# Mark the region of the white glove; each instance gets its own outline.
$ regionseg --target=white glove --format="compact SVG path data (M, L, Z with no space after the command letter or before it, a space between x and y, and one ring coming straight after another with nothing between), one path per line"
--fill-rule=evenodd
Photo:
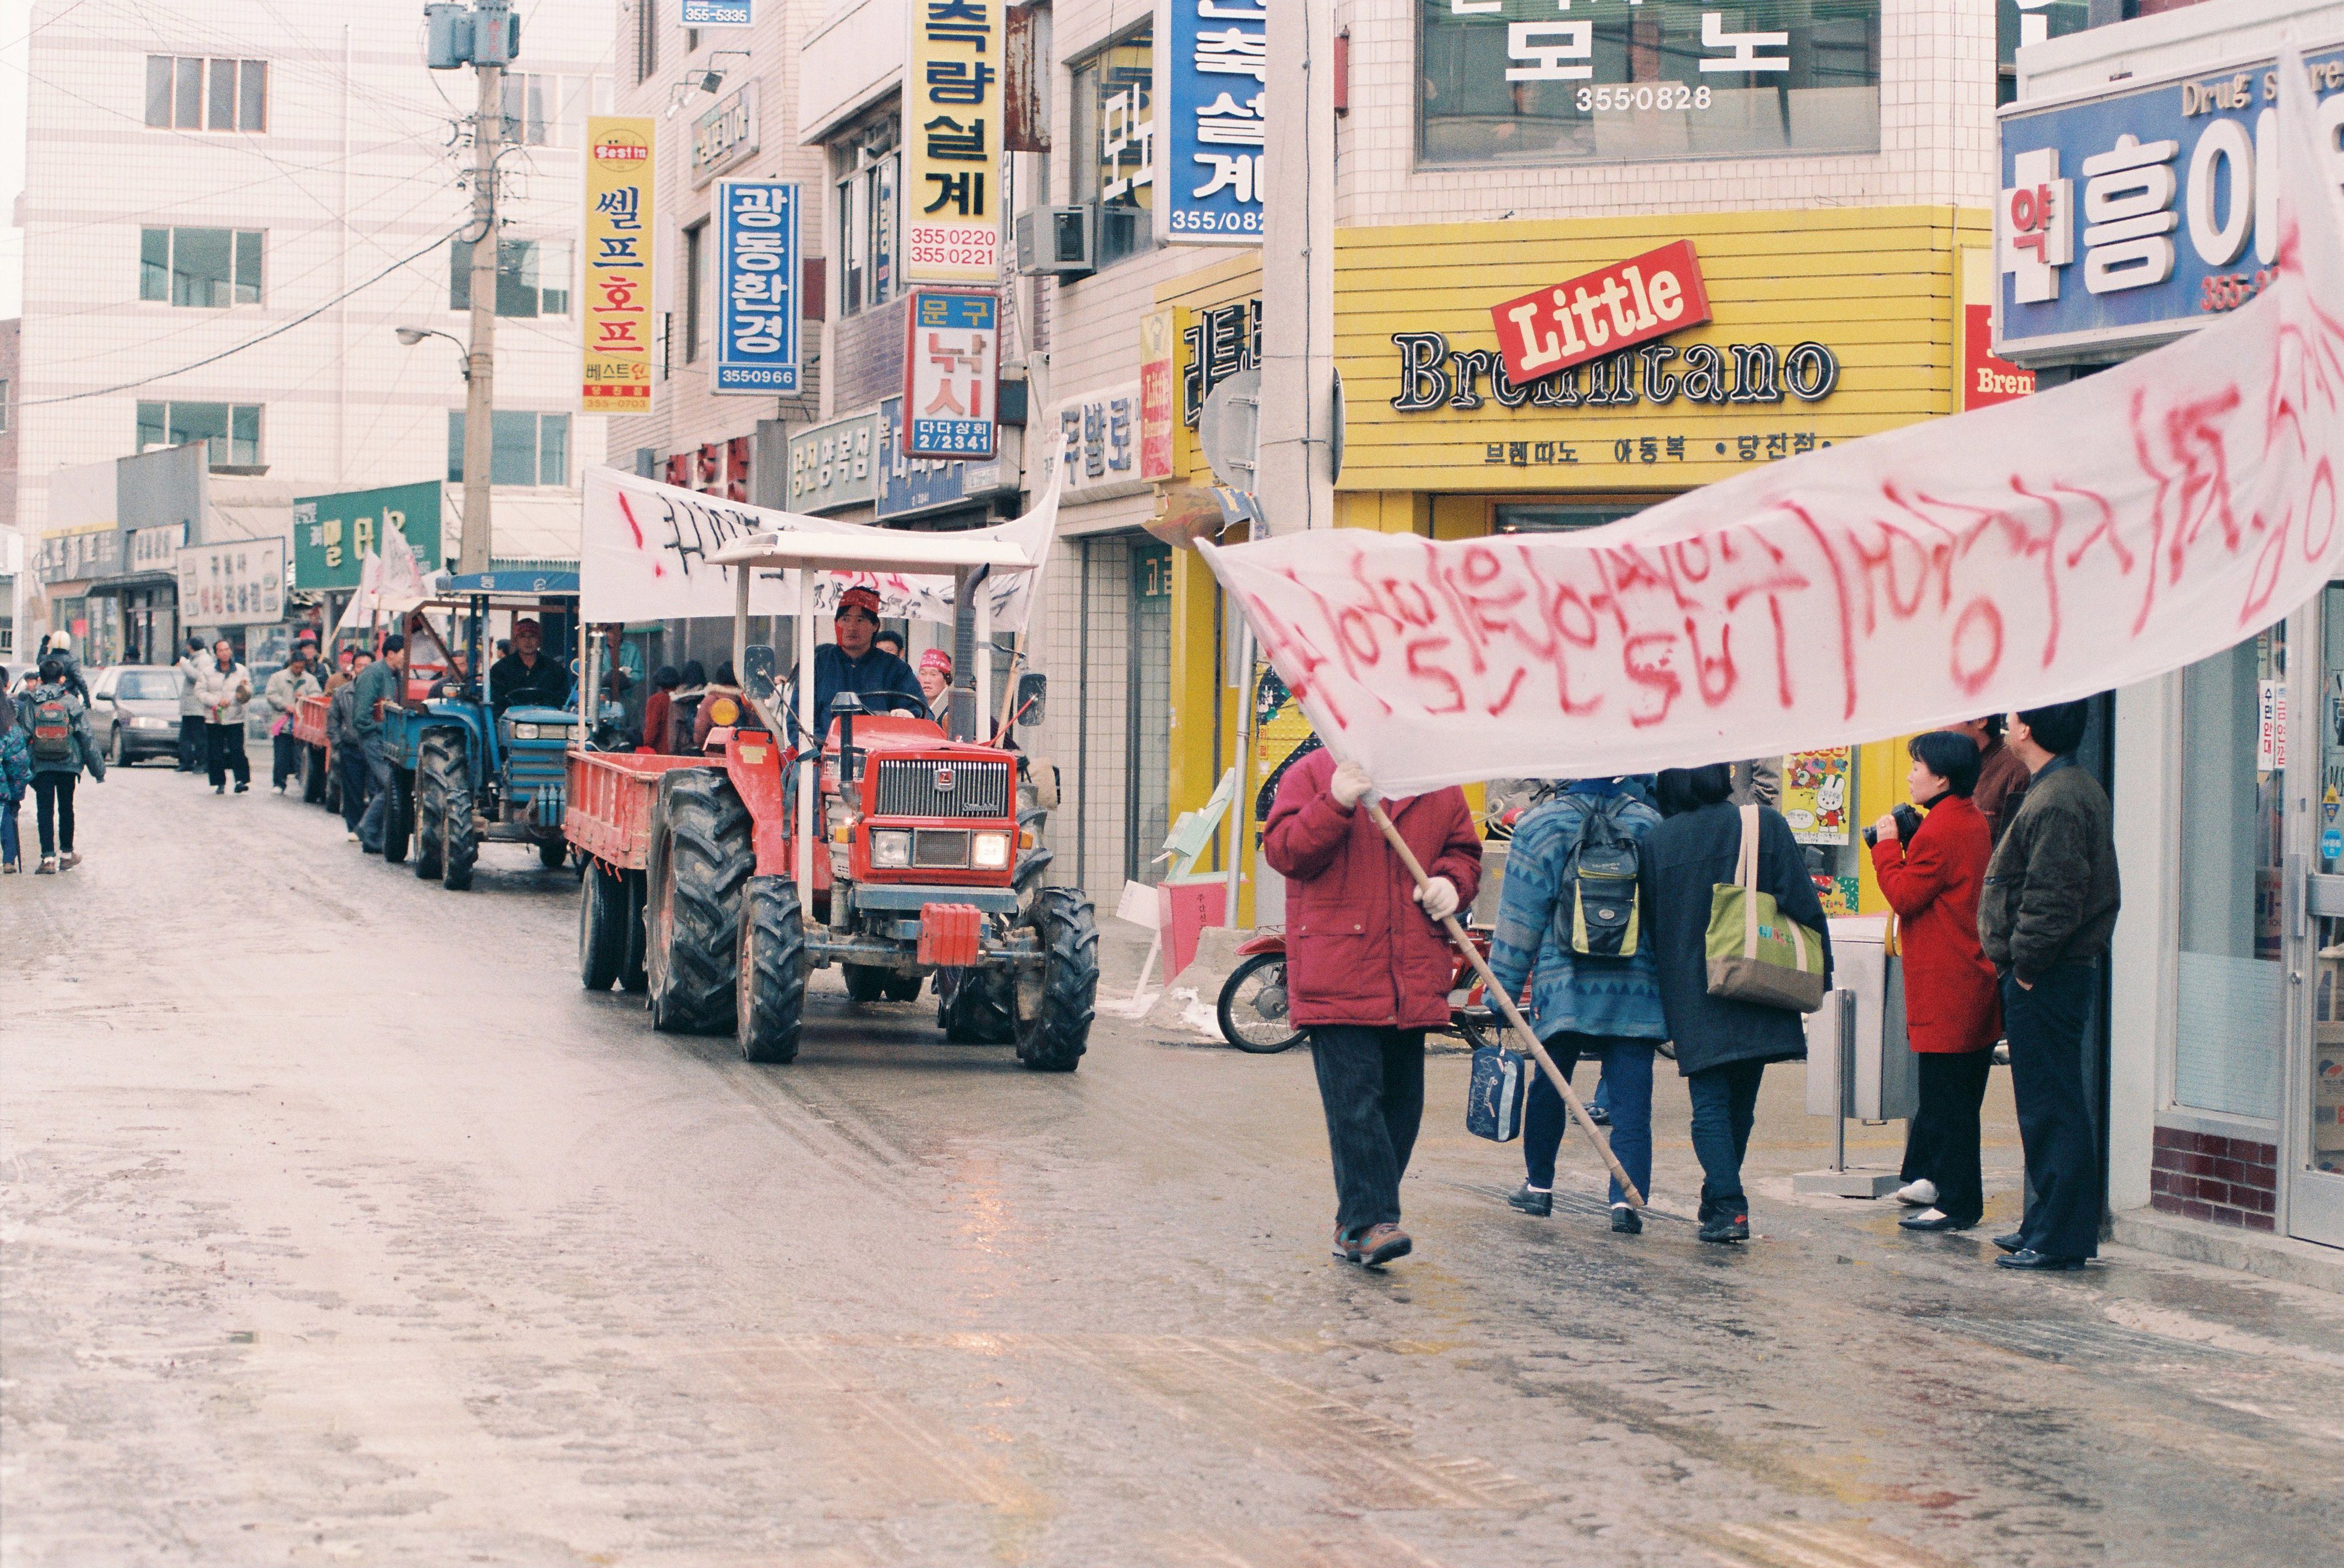
M1329 788L1332 797L1338 805L1346 810L1351 809L1370 793L1374 783L1367 771L1359 764L1346 762L1338 765L1331 778Z
M1457 887L1446 877L1434 876L1415 891L1415 895L1428 916L1436 922L1442 921L1456 913L1460 902Z

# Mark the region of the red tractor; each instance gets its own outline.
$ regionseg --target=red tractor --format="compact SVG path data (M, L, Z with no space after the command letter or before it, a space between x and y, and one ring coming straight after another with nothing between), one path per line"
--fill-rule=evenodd
M581 975L591 987L622 980L646 989L655 1028L683 1033L735 1032L747 1060L786 1064L798 1054L807 975L836 964L857 1001L911 1000L935 975L943 1028L955 1041L1015 1044L1020 1062L1037 1071L1074 1071L1086 1046L1097 980L1096 930L1090 902L1075 889L1041 885L1050 855L1031 842L1039 812L1020 813L1022 756L989 741L951 737L925 714L874 713L849 693L818 732L813 712L813 583L816 571L953 572L962 618L975 620L977 647L989 642L986 572L1031 570L1016 546L993 539L875 531L874 539L788 532L756 536L713 553L711 562L746 571L802 568L795 703L783 701L773 648L748 644L745 592L736 612L735 645L746 711L717 712L704 758L573 752L566 833L591 861L581 896ZM975 658L974 702L957 705L966 720L991 711L988 659ZM1040 716L1042 677L1023 677L1013 718L1030 724Z

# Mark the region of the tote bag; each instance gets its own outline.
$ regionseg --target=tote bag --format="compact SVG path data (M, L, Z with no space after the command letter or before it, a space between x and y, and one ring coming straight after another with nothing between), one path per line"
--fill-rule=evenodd
M1468 1130L1474 1136L1500 1143L1512 1141L1521 1135L1531 1067L1527 1057L1496 1045L1483 1045L1473 1051L1466 1118Z
M1817 1011L1824 996L1824 946L1821 936L1780 914L1774 896L1757 888L1759 809L1755 804L1741 807L1741 835L1735 882L1713 885L1711 915L1706 936L1707 990L1712 995L1803 1012Z

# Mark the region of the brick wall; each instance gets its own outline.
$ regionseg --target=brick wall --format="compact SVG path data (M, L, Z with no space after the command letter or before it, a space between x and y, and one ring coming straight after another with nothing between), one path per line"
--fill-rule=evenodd
M2204 1221L2266 1231L2275 1229L2276 1151L2275 1145L2162 1126L2156 1128L2151 1173L2151 1208Z

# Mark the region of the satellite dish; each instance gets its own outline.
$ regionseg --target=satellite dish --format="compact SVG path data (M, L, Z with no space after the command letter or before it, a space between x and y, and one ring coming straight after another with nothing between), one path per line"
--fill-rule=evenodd
M1259 406L1261 373L1254 368L1228 378L1212 388L1199 414L1198 442L1216 478L1225 486L1246 491L1256 491L1259 438Z

